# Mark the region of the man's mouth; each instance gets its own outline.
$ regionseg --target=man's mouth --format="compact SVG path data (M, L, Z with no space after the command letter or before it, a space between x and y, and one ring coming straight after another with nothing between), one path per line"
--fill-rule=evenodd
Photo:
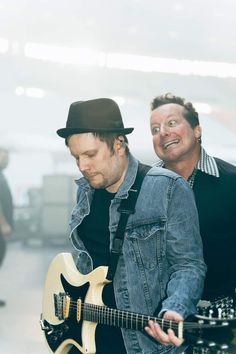
M89 174L85 173L84 176L85 178L90 179L94 178L96 175L97 177L97 173Z
M162 145L164 149L168 149L170 146L175 145L179 143L179 140L177 139L175 140L174 140L167 142Z

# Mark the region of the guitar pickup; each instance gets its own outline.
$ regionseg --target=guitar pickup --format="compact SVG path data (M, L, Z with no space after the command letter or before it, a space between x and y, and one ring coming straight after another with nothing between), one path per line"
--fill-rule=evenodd
M71 299L70 298L66 293L60 293L58 294L54 294L54 302L55 316L60 320L65 320L69 318L70 303Z

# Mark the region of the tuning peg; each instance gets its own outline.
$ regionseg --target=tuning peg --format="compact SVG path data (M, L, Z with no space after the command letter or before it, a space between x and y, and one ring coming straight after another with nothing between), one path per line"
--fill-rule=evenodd
M213 318L212 317L214 311L211 309L209 311L209 318Z
M235 310L234 309L230 309L229 317L232 318L236 317L235 316Z
M218 318L221 319L222 317L222 309L220 308L218 308Z

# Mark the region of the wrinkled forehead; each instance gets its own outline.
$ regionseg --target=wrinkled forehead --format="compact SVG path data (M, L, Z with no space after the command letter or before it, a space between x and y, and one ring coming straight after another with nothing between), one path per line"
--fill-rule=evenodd
M166 119L170 117L181 117L185 118L184 115L184 107L178 104L173 103L169 103L160 106L152 110L151 115L151 124L153 121Z
M174 103L166 103L168 104L164 104L152 110L152 114L154 112L162 113L163 114L176 113L180 113L182 114L185 109L182 105Z

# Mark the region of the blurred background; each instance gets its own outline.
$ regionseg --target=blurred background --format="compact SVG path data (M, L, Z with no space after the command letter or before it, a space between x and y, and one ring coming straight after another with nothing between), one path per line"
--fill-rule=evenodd
M157 95L169 92L182 96L193 103L198 111L203 129L203 144L209 153L236 164L236 39L235 23L236 2L232 0L118 0L49 0L0 0L0 145L10 149L10 163L5 172L13 194L15 211L15 230L9 241L6 259L0 270L0 297L7 301L7 306L0 309L0 346L5 354L22 353L48 353L38 322L41 309L43 283L48 265L55 254L68 248L68 220L75 197L74 178L80 175L62 140L56 136L56 130L65 125L70 104L74 101L102 97L114 98L120 106L125 124L136 128L129 138L131 150L144 162L151 163L155 160L149 128L150 102Z

